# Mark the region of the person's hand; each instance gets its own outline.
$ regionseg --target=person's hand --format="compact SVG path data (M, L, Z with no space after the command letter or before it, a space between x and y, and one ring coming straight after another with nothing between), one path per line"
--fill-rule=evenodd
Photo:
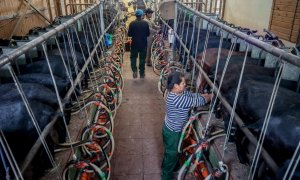
M202 94L202 95L205 99L208 104L212 99L214 95L213 93L208 94L206 93L207 94Z

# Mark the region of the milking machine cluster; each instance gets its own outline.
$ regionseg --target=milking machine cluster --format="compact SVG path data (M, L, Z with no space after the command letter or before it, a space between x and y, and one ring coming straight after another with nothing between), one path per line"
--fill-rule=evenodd
M111 174L111 166L110 161L114 152L114 141L113 136L114 118L122 101L122 90L124 86L124 81L122 75L123 56L125 49L126 30L125 26L118 26L113 35L113 44L106 53L104 58L99 60L100 67L94 71L89 81L96 81L97 83L92 85L94 87L89 86L88 90L84 91L80 99L80 105L78 102L74 102L71 109L73 114L77 114L84 110L85 107L90 107L91 116L88 120L87 125L82 131L81 136L81 141L76 143L78 147L77 151L79 152L80 158L77 157L69 162L63 173L63 179L75 179L79 178L92 179L109 179ZM68 146L72 146L69 143Z
M58 123L57 119L63 117L64 126L63 139L67 136L68 142L61 144L55 144L59 141L54 140L55 146L54 153L71 149L72 155L71 159L63 170L59 169L53 157L52 151L46 151L51 162L58 179L109 179L111 174L111 166L110 161L114 152L114 140L113 136L114 120L118 109L122 101L122 91L124 86L124 82L122 74L123 55L125 51L125 43L127 31L125 24L118 20L118 12L113 6L103 12L98 10L104 7L99 3L89 8L85 11L74 16L57 17L55 21L50 26L43 28L33 28L28 35L20 40L9 41L9 46L0 48L4 50L4 54L19 50L20 55L12 58L12 63L8 63L1 67L1 79L5 83L12 78L9 72L16 70L17 73L11 73L16 80L23 75L23 71L31 75L27 80L37 84L49 85L53 89L52 93L56 93L57 101L54 106L58 113L49 115L49 122L42 127L43 132L37 132L40 138L34 139L35 143L33 146L39 146L43 145L46 149L51 146L51 150L54 145L48 145L44 138L49 134L58 130L54 128L54 124ZM69 111L73 119L79 118L84 121L85 126L79 134L80 138L75 143L72 139L67 126L70 120ZM26 170L32 160L37 154L37 150L42 148L32 148L24 159L26 159L20 167L19 174L14 176L21 177ZM32 72L26 72L29 68L32 62L37 68L32 68ZM30 108L30 103L27 102L28 110L34 113L44 112L42 108L39 112L33 112ZM27 90L25 93L19 90L20 95L25 95L23 101L26 102ZM61 74L64 79L56 77L53 73ZM56 70L51 64L58 63ZM31 119L23 119L23 121L27 120L31 123ZM19 165L15 163L16 168L19 169ZM58 84L64 81L66 84ZM41 174L44 172L32 172ZM20 70L19 66L24 68ZM20 83L16 81L16 85ZM11 174L8 170L7 174ZM43 78L47 76L48 79Z

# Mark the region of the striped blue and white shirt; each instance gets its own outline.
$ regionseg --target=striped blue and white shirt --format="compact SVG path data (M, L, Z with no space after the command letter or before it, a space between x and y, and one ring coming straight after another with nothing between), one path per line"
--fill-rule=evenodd
M178 94L171 92L168 93L166 100L166 110L167 110L165 118L165 124L169 130L173 131L174 132L181 132L189 117L189 110L193 107L197 107L202 106L206 104L206 100L205 99L201 94L197 93L192 93L189 91L184 91L184 92L178 95Z

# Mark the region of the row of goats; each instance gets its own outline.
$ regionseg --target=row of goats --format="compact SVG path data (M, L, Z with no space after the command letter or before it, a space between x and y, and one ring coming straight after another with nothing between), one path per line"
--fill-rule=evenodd
M178 18L176 33L189 51L185 50L179 40L175 39L172 49L166 48L164 37L164 33L155 35L154 42L152 46L152 61L153 71L159 76L158 89L166 97L166 82L168 74L173 71L180 71L188 77L188 87L193 91L202 93L214 91L216 96L223 95L235 111L228 111L217 97L208 108L199 110L194 109L188 122L185 127L181 137L178 152L182 154L181 168L177 179L184 179L187 173L192 173L199 179L203 179L222 176L229 179L230 162L221 162L213 167L209 162L208 149L214 139L225 136L222 158L226 152L226 144L233 141L236 145L237 156L241 163L249 165L249 178L270 179L281 179L285 176L298 177L299 172L297 163L289 166L289 162L294 163L297 152L300 134L299 129L300 125L299 82L300 68L284 61L279 57L275 56L220 28L211 24L207 23L201 27L198 23L204 22L191 22ZM257 31L245 28L230 26L241 32L293 54L299 57L299 47L285 47L281 40L271 32L265 30L265 35L257 35ZM258 139L264 138L263 147L273 159L278 167L270 167L259 155L260 147L255 154L247 135L250 132ZM216 128L211 119L214 112L216 119L223 119L223 126L216 131L209 131ZM205 75L220 89L213 89L205 79ZM240 116L243 122L233 121L235 113ZM199 131L195 123L202 124L203 129ZM294 173L290 172L294 167ZM195 58L193 62L191 57Z
M116 112L122 101L122 91L124 84L122 69L124 49L124 42L126 38L126 29L123 23L113 20L114 16L107 16L105 22L114 36L107 34L101 34L99 9L97 8L84 18L79 19L73 24L65 27L63 31L57 31L55 34L17 58L12 62L1 67L0 72L1 103L0 108L1 115L0 119L1 139L0 153L1 157L0 179L9 179L13 177L17 179L40 179L44 174L46 169L52 168L56 175L56 179L75 179L79 178L94 179L109 179L111 170L110 161L114 150L113 129ZM21 42L26 42L44 35L64 23L61 18L46 28L35 28L30 31L26 39L10 41L8 45L3 47L3 40L1 49L5 53L9 50L13 50L19 46ZM79 133L80 139L73 139L67 125L72 122L73 118L79 116L86 126ZM59 166L55 160L55 153L70 149L72 153L72 159L63 170ZM39 142L43 144L42 148L38 146Z

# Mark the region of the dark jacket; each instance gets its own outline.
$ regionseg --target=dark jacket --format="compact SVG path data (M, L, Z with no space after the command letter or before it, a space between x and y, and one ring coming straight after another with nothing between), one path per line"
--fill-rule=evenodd
M128 32L128 36L131 37L132 37L132 42L131 47L135 49L142 49L147 48L147 38L150 34L149 26L147 22L141 19L137 19L133 21L132 21L129 26Z

